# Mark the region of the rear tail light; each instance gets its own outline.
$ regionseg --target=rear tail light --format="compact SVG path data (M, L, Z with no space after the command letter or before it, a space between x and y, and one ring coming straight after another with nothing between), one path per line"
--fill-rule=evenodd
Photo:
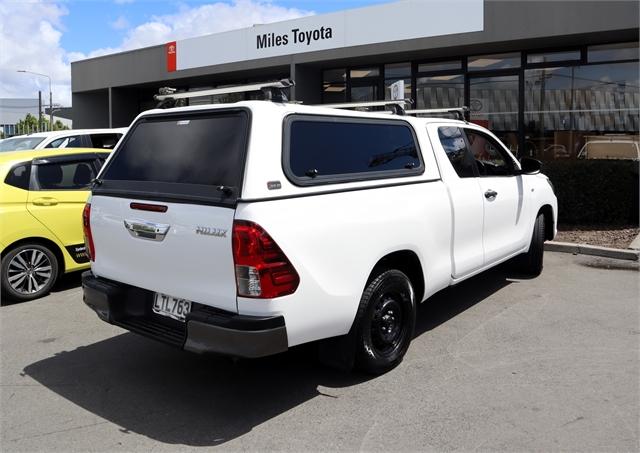
M233 226L233 252L238 296L257 298L273 298L291 294L296 291L299 283L299 277L295 269L286 256L275 242L264 229L257 224L249 221L235 220Z
M95 250L92 235L90 222L91 204L87 203L84 208L82 216L83 228L84 239L85 245L85 252L87 256L91 261L95 261Z

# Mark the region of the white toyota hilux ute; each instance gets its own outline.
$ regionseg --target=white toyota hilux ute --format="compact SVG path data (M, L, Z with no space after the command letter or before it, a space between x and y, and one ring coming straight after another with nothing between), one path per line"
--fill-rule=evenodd
M282 352L293 346L319 340L321 359L373 373L384 372L401 362L413 335L417 304L439 291L509 259L525 273L536 275L543 269L543 242L555 236L558 204L549 180L540 173L540 163L529 158L519 162L489 130L463 121L361 112L265 101L245 101L240 103L150 110L138 116L97 177L82 217L91 270L83 275L84 301L102 320L189 351L254 358Z

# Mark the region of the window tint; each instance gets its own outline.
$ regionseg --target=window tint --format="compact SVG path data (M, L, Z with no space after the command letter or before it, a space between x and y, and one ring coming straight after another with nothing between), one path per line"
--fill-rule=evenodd
M87 188L92 180L95 176L94 168L91 161L83 161L41 164L37 165L36 179L40 190L81 190Z
M118 141L122 136L122 134L116 133L110 133L106 134L90 134L90 138L93 148L112 149L114 148Z
M11 186L26 190L30 188L29 187L31 164L24 164L15 167L9 171L5 179L5 183Z
M289 164L293 175L300 178L312 179L342 175L382 172L395 172L411 174L421 168L421 164L415 139L410 127L404 124L378 121L341 120L333 118L330 119L293 119L289 124Z
M512 160L494 139L476 130L466 129L466 133L471 152L477 164L479 172L481 176L505 176L513 174L514 165Z
M148 118L137 124L113 157L105 171L103 179L108 180L171 183L213 186L240 186L244 163L244 156L248 123L248 114L238 111L232 112L228 111L214 114L181 116L177 117Z
M440 141L452 165L459 177L474 177L474 159L467 148L463 132L460 128L454 127L439 127L438 132Z
M82 142L82 136L72 136L66 137L56 139L51 142L44 147L46 148L74 148L83 147Z

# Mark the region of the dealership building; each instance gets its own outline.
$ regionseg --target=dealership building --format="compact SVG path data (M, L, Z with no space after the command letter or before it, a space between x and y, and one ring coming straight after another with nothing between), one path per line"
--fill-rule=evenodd
M640 98L639 31L639 3L635 1L573 1L407 0L357 9L307 17L171 42L161 45L76 62L72 64L73 123L76 128L128 126L138 113L156 106L153 96L162 86L188 91L289 78L296 80L289 93L289 99L309 104L382 100L401 94L414 100L414 108L445 108L466 105L471 109L470 119L493 130L512 151L546 160L573 159L590 143L607 141L638 146ZM217 103L256 98L260 93L235 94L190 98L190 104Z

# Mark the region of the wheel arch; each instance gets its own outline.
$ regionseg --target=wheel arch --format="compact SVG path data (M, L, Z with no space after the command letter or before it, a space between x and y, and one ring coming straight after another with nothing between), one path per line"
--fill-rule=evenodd
M26 238L23 238L7 245L0 255L3 257L12 249L21 245L28 244L37 244L45 246L51 249L58 261L59 275L62 275L66 270L64 255L62 250L58 244L50 239L42 237L30 237Z
M411 250L405 249L391 252L380 258L371 271L367 279L365 287L380 273L384 270L391 269L396 269L403 272L408 277L412 284L415 294L417 302L422 302L425 292L425 283L423 269L421 262L417 254Z

